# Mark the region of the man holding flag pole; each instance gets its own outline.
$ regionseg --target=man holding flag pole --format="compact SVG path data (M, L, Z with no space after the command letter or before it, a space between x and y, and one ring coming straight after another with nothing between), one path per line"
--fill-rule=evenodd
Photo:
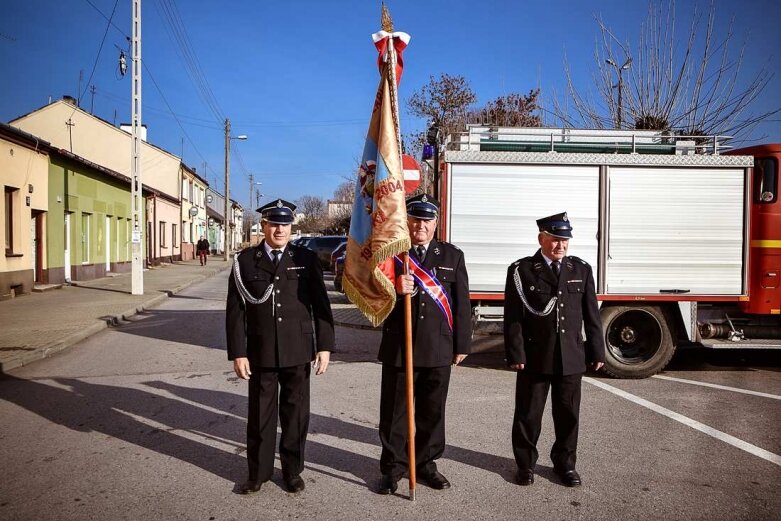
M416 298L416 306L426 306L426 299L438 300L441 312L437 320L432 314L428 323L448 324L438 329L449 342L451 356L434 380L423 378L413 358L412 279L408 272L410 241L405 197L397 90L403 67L402 53L411 38L406 33L394 32L387 8L382 4L382 30L372 36L379 55L378 62L381 78L374 104L356 185L356 194L347 246L343 283L346 295L376 327L392 313L394 318L385 325L380 357L383 362L380 432L383 449L381 460L382 481L378 492L385 494L394 493L406 465L409 475L410 499L415 500L416 471L420 468L423 481L434 488L448 488L450 483L437 470L434 462L444 451L444 406L449 378L450 362L459 363L468 351L470 334L460 330L470 326L468 283L461 253L459 265L441 266L448 271L450 284L443 286L437 279L432 266L423 266L412 260L425 295ZM415 394L412 383L417 378L425 384L416 396L423 409L418 417L436 416L433 423L416 433ZM419 345L421 352L429 348L426 342L430 337L417 328L416 340L426 339ZM457 317L452 315L451 299L459 303ZM441 243L443 248L432 255L432 262L443 250L455 247ZM403 305L395 301L397 293L405 296ZM452 299L452 288L458 286L458 299ZM432 238L436 219L429 227ZM406 436L402 427L406 412ZM416 451L416 439L424 445ZM453 329L456 319L458 334Z

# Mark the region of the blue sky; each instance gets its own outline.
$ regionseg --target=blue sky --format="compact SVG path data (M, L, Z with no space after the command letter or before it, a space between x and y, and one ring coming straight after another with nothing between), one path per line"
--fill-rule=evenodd
M370 34L379 29L380 0L281 1L143 0L143 123L148 126L149 141L182 157L222 192L224 154L221 115L230 117L234 135L248 134L248 141L235 142L231 165L231 197L246 204L250 171L262 184L263 202L279 196L292 201L306 194L330 197L337 185L352 176L362 148L378 77ZM546 107L555 94L561 98L565 90L563 67L565 52L577 85L588 86L595 66L596 15L601 15L619 38L637 47L637 34L649 7L645 0L568 1L474 0L387 0L397 30L408 32L413 38L405 54L405 72L399 95L404 100L435 74L463 75L468 79L481 104L501 94L541 87ZM99 58L97 53L108 24L101 12L109 17L117 0L5 0L0 26L0 118L4 123L66 94L77 96L80 70L84 71L82 106L89 111L93 98L86 85L94 66L94 113L109 121L130 121L130 73L122 80L117 71L118 48L129 48L124 36L131 34L131 0L119 0ZM781 18L781 3L774 0L717 1L716 41L735 16L734 56L746 40L745 77L751 77L764 65L775 75L754 112L781 107L781 33L776 25ZM188 71L165 13L175 5L201 72L216 100L215 110L207 105ZM781 142L781 114L777 114L750 135L756 142ZM683 37L695 3L707 10L707 2L678 1L678 36ZM402 132L422 129L426 122L410 116L402 105Z

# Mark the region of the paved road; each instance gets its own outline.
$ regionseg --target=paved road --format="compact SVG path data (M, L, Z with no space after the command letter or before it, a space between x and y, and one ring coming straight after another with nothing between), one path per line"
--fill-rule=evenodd
M501 353L488 351L469 358L466 366L454 369L448 412L448 446L440 467L454 485L443 493L419 486L415 503L404 498L405 485L396 497L377 496L379 446L377 432L380 368L373 360L379 339L377 331L338 328L338 355L326 375L313 378L313 414L304 475L308 489L297 497L283 491L280 472L254 497L235 495L235 484L245 479L244 440L247 384L234 378L223 349L223 310L227 272L174 296L159 306L53 357L15 370L0 380L0 458L4 472L0 487L0 520L43 519L379 519L607 519L778 519L781 503L776 487L781 478L781 375L773 358L723 358L702 361L694 354L676 361L663 377L633 382L594 378L584 385L579 466L585 485L577 490L558 485L546 456L552 442L552 426L547 415L540 446L539 478L534 486L522 488L513 483L514 464L509 443L514 375L502 367ZM482 346L490 348L497 338L482 338Z

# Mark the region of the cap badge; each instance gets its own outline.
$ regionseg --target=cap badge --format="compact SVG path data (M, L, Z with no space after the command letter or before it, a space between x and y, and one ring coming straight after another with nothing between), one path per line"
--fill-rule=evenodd
M422 199L421 197L421 201L425 203L426 202L428 202L428 199L426 194L423 194Z
M567 213L565 213L562 218L564 222L568 222L568 218L566 214Z
M277 208L282 208L283 206L282 200L280 199L279 199L276 204Z

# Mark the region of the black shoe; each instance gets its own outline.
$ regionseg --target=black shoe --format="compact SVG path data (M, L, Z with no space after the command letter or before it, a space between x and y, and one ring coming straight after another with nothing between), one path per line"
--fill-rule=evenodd
M517 481L519 485L524 486L531 486L534 482L534 472L531 470L519 470L517 476Z
M254 493L258 492L261 488L263 482L256 480L248 480L240 485L238 490L239 494L245 495Z
M392 475L383 474L381 480L378 491L379 494L386 495L394 494L398 487L398 479L395 479Z
M289 478L285 478L285 483L287 488L289 492L294 493L302 492L305 488L305 483L300 476L294 476Z
M449 481L438 471L435 471L431 473L421 473L419 477L419 481L423 484L427 485L431 488L438 490L448 489L451 485Z
M574 470L568 470L564 471L556 471L565 486L570 487L574 487L581 486L582 484L581 478L578 473Z

